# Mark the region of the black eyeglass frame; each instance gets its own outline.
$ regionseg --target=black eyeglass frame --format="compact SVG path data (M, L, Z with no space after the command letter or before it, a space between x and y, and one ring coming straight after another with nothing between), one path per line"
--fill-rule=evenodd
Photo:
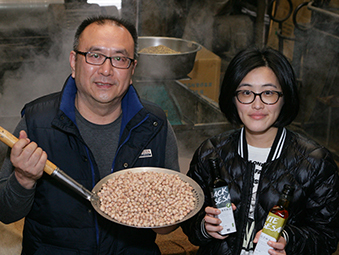
M279 91L269 90L262 91L261 93L256 93L252 91L248 90L238 90L235 92L235 96L237 99L241 104L250 104L254 102L258 95L261 101L261 102L267 105L272 105L276 104L283 95L283 93ZM278 96L277 100L273 103L267 103L263 101L262 96L263 93L268 92L268 91L277 93L278 95ZM239 100L241 99L238 98L238 94L243 91L247 91L251 92L254 96L253 100L251 102L245 103Z
M118 57L116 56L109 57L101 53L96 53L105 57L104 61L100 64L96 64L90 63L87 61L87 54L90 53L95 53L93 52L84 52L76 50L74 52L81 55L85 56L85 60L87 64L98 66L103 65L107 59L109 59L112 66L119 69L129 69L132 63L136 60L128 57L123 56L123 57L129 59L127 60L131 60L130 61L127 67L118 67L113 65L112 58Z

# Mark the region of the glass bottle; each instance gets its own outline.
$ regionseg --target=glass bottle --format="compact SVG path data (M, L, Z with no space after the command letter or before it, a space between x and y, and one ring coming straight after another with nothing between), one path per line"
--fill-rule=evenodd
M294 189L292 186L285 184L284 188L277 205L273 206L269 213L264 225L263 229L253 255L259 255L263 254L267 255L269 249L274 249L266 243L271 240L276 242L280 237L289 215L288 213L288 209L290 201L293 195Z
M229 190L228 185L226 181L220 177L220 173L219 158L210 158L209 161L211 172L212 179L210 184L210 188L213 206L213 207L217 208L221 211L220 215L215 216L221 220L221 224L220 225L224 228L218 233L221 235L227 235L231 233L236 232L236 228L233 211L231 204L231 199Z

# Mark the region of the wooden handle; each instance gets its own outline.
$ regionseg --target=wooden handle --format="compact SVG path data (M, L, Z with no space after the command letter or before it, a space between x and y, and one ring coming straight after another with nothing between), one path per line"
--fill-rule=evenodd
M18 138L2 127L0 125L0 140L8 146L12 148L14 144L18 141ZM51 175L56 168L58 167L48 160L47 160L44 170L47 174Z
M5 129L4 128L0 126L0 140L7 145L12 148L14 144L18 141L18 138L17 138Z

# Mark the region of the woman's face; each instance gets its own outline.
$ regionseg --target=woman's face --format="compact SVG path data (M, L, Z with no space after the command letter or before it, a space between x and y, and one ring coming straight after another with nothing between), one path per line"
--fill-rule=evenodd
M279 97L278 101L274 104L266 104L261 100L259 95L257 95L252 103L246 104L240 103L239 100L235 99L236 106L239 116L245 127L247 133L255 135L256 134L265 134L273 131L276 132L276 128L271 127L276 121L279 115L284 102L283 97ZM237 89L237 91L241 90L244 95L251 95L251 91L258 94L266 90L265 95L262 93L262 98L269 101L269 95L274 91L283 92L277 78L273 71L267 67L259 67L249 72L240 83Z

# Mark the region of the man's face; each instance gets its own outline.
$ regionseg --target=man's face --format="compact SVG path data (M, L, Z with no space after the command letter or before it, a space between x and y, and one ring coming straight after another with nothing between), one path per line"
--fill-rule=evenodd
M131 78L134 72L135 64L132 63L128 69L119 69L112 66L109 58L101 65L98 66L89 64L85 61L85 55L76 54L73 50L70 55L70 63L72 70L72 76L75 80L78 91L77 94L77 99L81 103L92 109L98 107L114 107L119 106L122 98L132 82ZM93 52L103 54L108 57L117 56L121 56L128 57L133 59L134 53L134 42L132 37L126 28L117 26L109 22L103 25L98 25L94 23L85 28L79 39L78 51L85 52Z

